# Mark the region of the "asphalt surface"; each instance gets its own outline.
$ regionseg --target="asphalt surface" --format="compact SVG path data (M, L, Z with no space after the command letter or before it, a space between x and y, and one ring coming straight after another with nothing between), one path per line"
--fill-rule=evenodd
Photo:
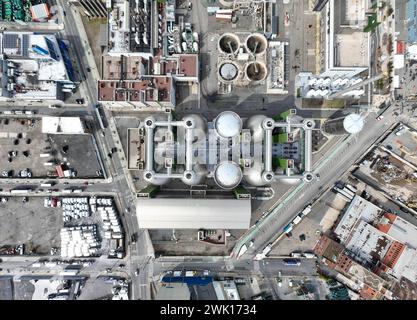
M385 119L382 121L375 121L376 116L373 112L366 117L366 127L373 130L364 129L359 135L349 136L326 156L326 157L314 170L315 173L320 175L320 181L315 181L308 183L302 182L289 193L285 199L281 200L278 206L272 209L269 215L246 233L237 243L234 252L236 256L242 245L254 239L254 246L247 251L244 256L260 253L267 244L272 242L282 235L284 227L309 203L320 195L321 191L334 184L342 174L348 170L355 162L357 158L361 155L393 124L395 120L393 116L392 107L384 113Z

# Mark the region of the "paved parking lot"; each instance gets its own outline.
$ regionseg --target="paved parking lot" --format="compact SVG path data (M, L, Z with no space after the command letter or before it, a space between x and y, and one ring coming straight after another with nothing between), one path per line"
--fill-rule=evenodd
M345 202L340 203L340 197L336 196L336 194L330 191L324 195L322 199L313 206L310 214L306 217L297 225L296 225L291 233L291 237L284 237L273 249L270 255L289 255L293 252L308 252L313 250L315 245L321 236L321 233L326 231L332 227L334 219L337 218L340 209L344 207ZM300 236L305 238L301 240Z
M33 178L42 178L47 177L48 171L55 172L54 165L47 166L43 165L48 162L56 163L63 162L67 163L69 167L77 171L77 177L84 178L90 178L97 177L96 171L101 169L98 159L92 136L88 134L72 135L58 134L54 135L42 134L42 123L40 119L17 118L2 117L0 120L0 171L6 170L10 172L11 177L18 177L20 170L30 169ZM50 156L44 157L40 157L41 154L50 154ZM63 150L63 146L67 146L67 154ZM11 156L9 153L15 151L15 156Z

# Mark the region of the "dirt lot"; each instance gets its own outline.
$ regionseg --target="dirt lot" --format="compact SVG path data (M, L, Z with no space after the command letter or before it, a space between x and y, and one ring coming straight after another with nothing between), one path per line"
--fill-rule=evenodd
M62 215L62 211L54 208L43 208L44 197L30 197L28 202L22 203L22 197L9 197L7 203L0 203L0 246L7 245L15 246L21 244L25 244L27 250L32 250L38 254L49 254L51 247L60 247L60 229L63 225Z

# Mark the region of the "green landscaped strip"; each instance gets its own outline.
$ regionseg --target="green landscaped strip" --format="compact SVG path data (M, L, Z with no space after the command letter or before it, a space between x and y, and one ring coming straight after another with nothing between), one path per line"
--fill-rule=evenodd
M248 192L244 187L240 186L238 186L238 187L234 189L234 191L235 195L242 194L247 194Z
M275 170L277 167L279 167L279 158L275 157L272 157L272 165Z
M290 114L290 110L288 110L280 114L281 119L285 120Z
M368 16L368 25L364 28L364 32L370 32L374 30L379 24L381 23L377 21L377 15L376 13L372 13L374 14Z
M300 161L303 171L305 168L304 169L305 159L305 131L303 130L301 130L300 135L300 145L299 143L300 149Z
M324 107L327 108L337 109L344 108L345 106L345 101L341 99L337 99L333 100L326 100L324 103Z
M288 159L283 159L279 158L278 161L278 166L281 168L287 169L288 167Z
M287 143L288 141L288 133L280 133L282 134L278 134L278 142L281 143Z
M272 118L276 121L279 121L286 120L289 115L291 114L290 111L291 110L286 110L288 111L283 112L278 115L277 115Z
M159 186L153 185L149 185L147 186L138 193L148 193L150 197L153 197L159 190L160 189Z

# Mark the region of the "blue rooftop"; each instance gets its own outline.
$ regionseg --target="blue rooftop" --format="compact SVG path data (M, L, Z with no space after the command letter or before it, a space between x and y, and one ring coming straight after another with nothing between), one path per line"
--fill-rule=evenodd
M188 285L206 285L212 282L214 278L210 277L189 277L181 276L177 277L171 276L163 276L162 281L167 283L174 282L178 282L185 283Z
M417 0L409 0L408 3L407 9L408 13L408 42L411 43L417 42Z

